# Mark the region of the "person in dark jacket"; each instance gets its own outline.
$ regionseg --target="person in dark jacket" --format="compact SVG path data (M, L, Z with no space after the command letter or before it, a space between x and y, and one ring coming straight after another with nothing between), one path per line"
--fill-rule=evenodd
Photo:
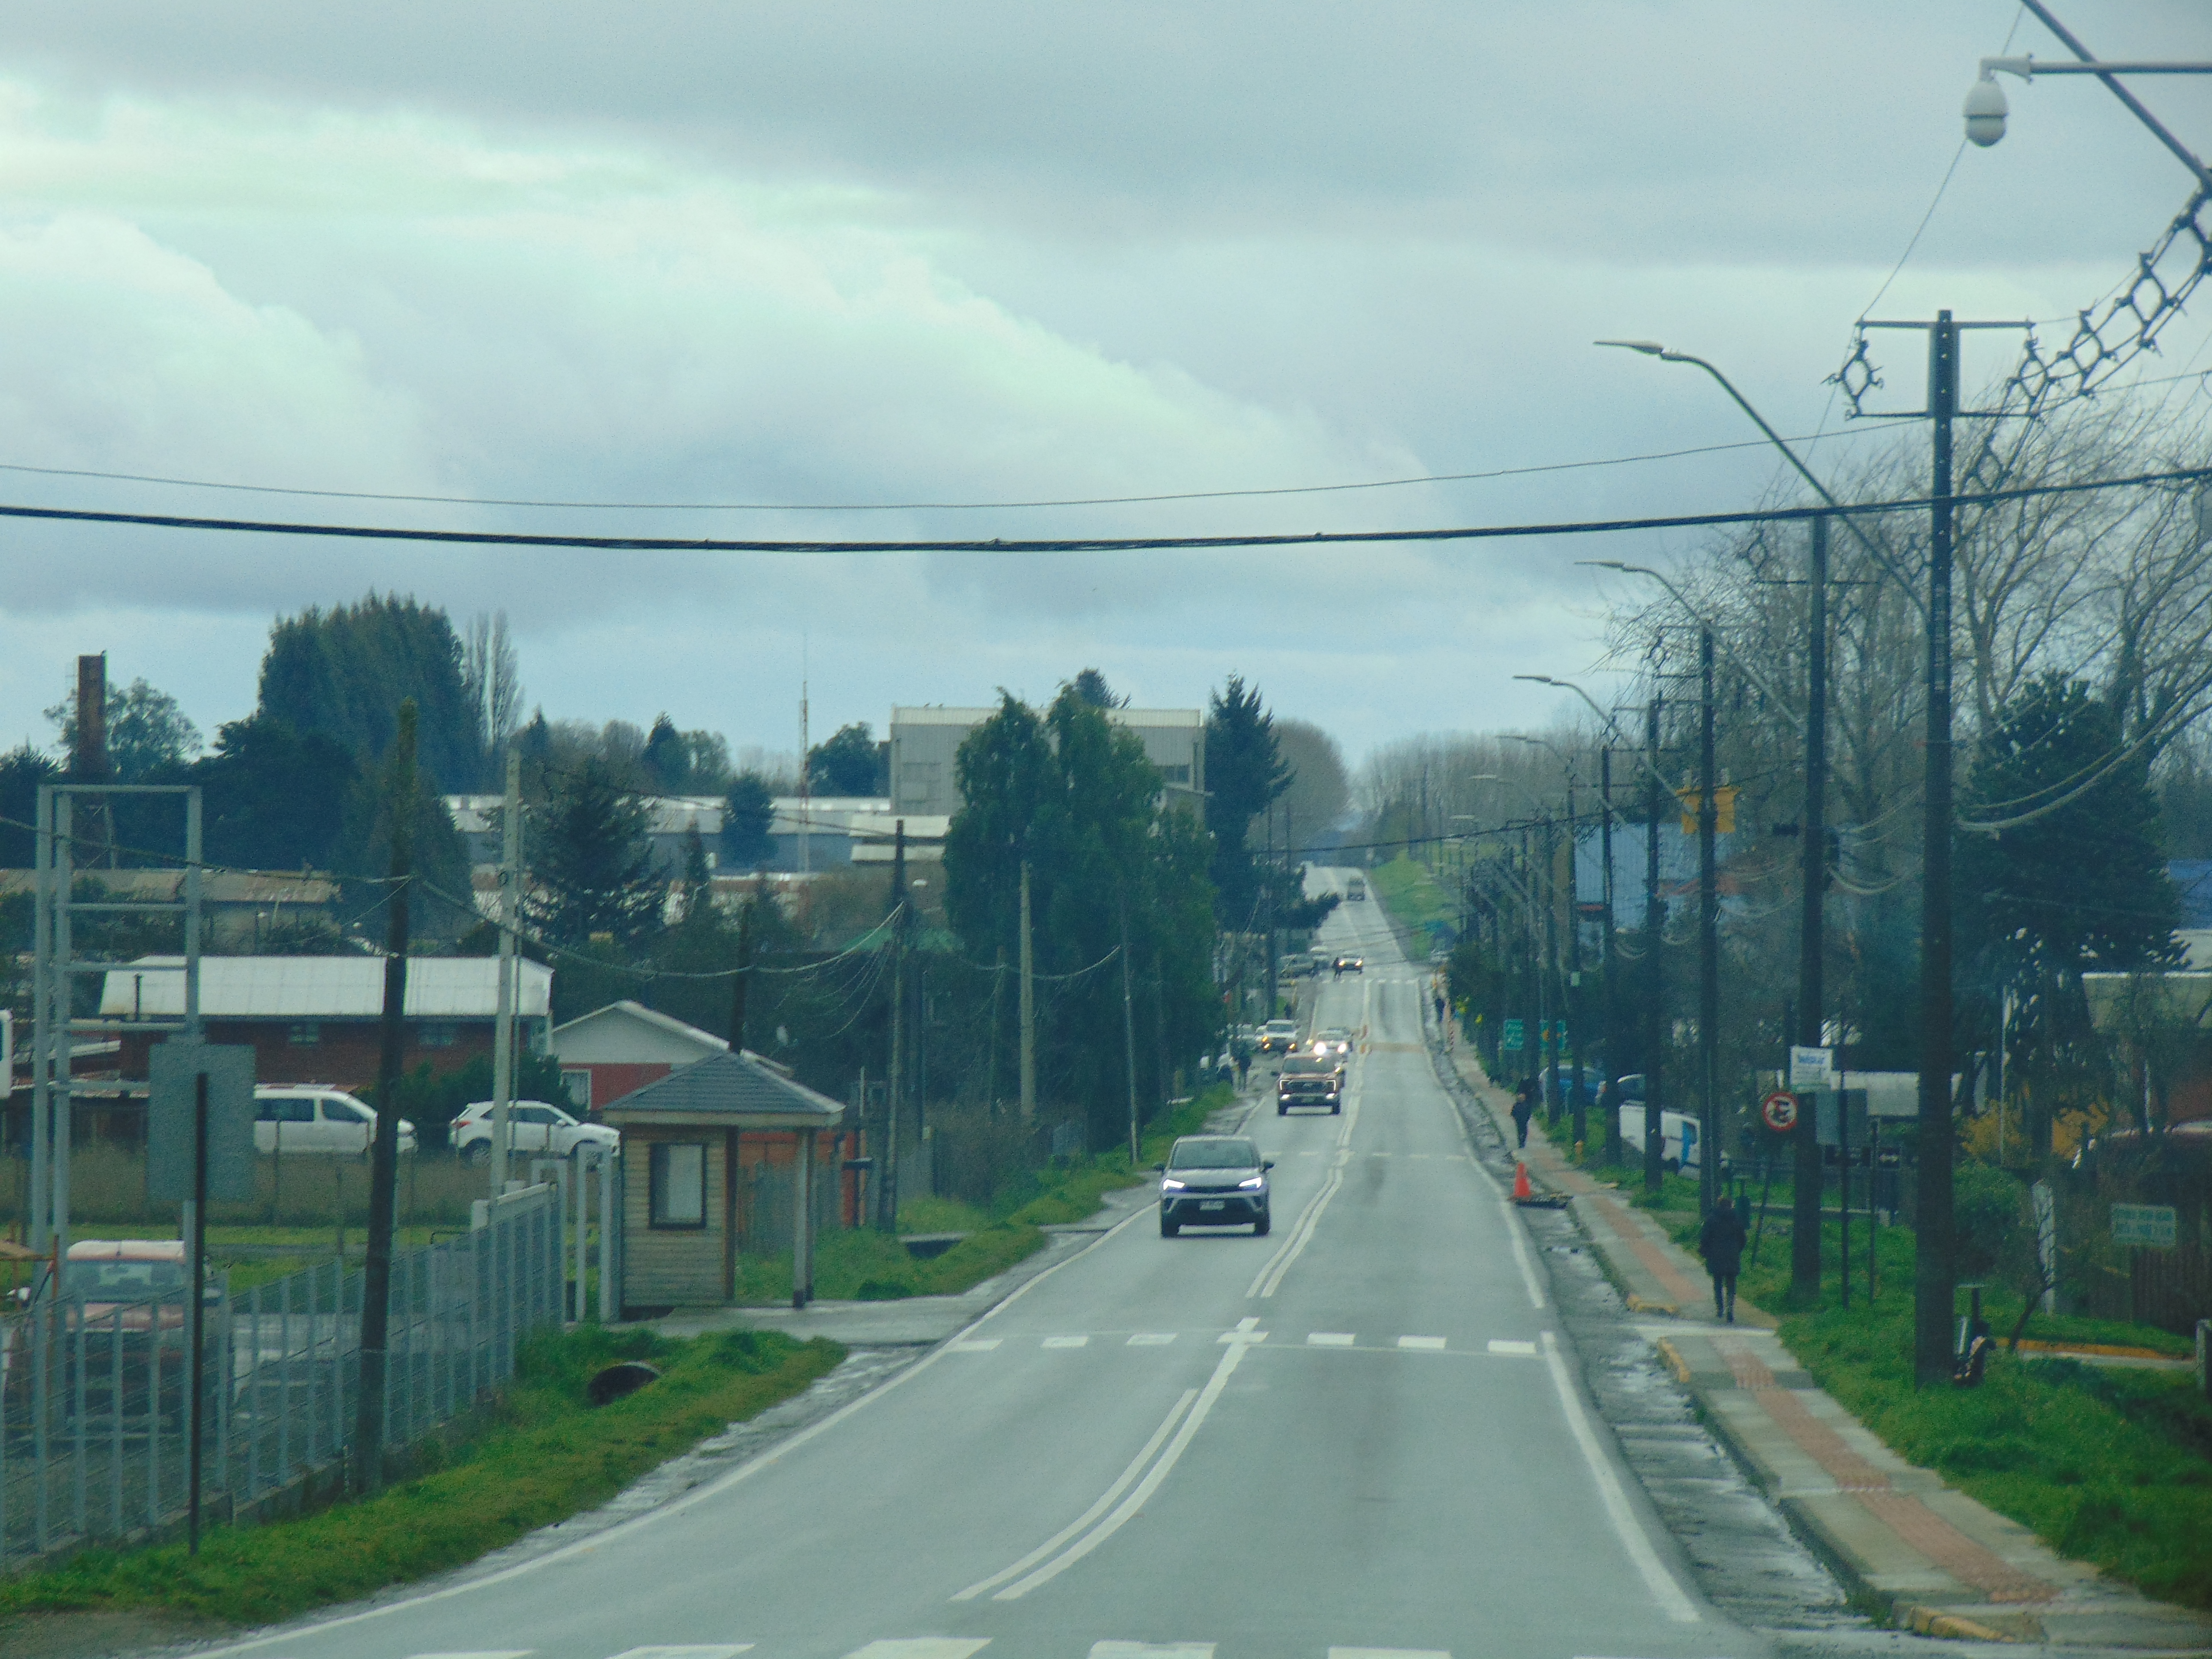
M1732 1323L1741 1254L1747 1240L1745 1228L1729 1195L1723 1194L1704 1224L1698 1244L1713 1285L1717 1318Z
M1532 1077L1524 1077L1517 1087L1510 1112L1516 1131L1516 1147L1525 1149L1529 1124L1534 1110L1537 1081Z

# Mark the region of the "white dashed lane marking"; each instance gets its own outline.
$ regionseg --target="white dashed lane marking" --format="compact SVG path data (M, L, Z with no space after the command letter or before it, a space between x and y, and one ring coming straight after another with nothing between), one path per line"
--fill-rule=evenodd
M1126 1346L1160 1346L1170 1345L1176 1340L1177 1332L1139 1332L1131 1334L1127 1339Z
M1401 1350L1428 1351L1440 1351L1447 1348L1447 1339L1440 1336L1413 1335L1400 1335L1395 1345Z
M1042 1346L1046 1349L1073 1349L1084 1347L1090 1341L1087 1334L1050 1335L1043 1339Z
M1493 1355L1520 1357L1535 1357L1538 1352L1537 1344L1532 1340L1522 1340L1492 1339L1487 1342L1487 1351Z
M1356 1343L1356 1334L1348 1333L1317 1332L1308 1333L1306 1340L1308 1346L1334 1347L1351 1347Z

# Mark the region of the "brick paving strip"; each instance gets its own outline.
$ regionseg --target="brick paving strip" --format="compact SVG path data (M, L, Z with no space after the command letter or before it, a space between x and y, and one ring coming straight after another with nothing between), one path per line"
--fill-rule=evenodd
M1632 1312L1662 1319L1643 1327L1737 1460L1859 1595L1888 1608L1894 1622L1928 1635L2102 1649L2212 1655L2212 1617L2153 1601L2050 1550L2025 1529L1899 1459L1806 1376L1774 1334L1772 1316L1739 1298L1735 1328L1714 1320L1703 1265L1548 1142L1540 1121L1521 1156L1538 1184L1569 1196L1571 1208ZM1448 1060L1511 1145L1507 1093L1492 1086L1462 1046ZM1779 1376L1767 1353L1791 1370Z

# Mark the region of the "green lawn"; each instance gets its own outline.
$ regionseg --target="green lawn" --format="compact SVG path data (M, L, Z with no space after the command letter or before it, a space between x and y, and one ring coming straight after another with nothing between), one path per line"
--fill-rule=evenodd
M1451 920L1455 909L1449 896L1425 866L1403 855L1368 872L1370 891L1418 940L1425 943L1433 924Z
M1894 1450L2031 1529L2061 1553L2089 1562L2156 1597L2212 1608L2212 1404L2197 1394L2189 1372L2106 1370L2072 1361L1997 1355L1980 1388L1916 1390L1911 1379L1914 1236L1907 1227L1883 1227L1876 1236L1877 1295L1868 1301L1864 1224L1854 1218L1851 1307L1841 1308L1836 1270L1840 1228L1832 1221L1825 1227L1823 1305L1810 1310L1789 1309L1790 1240L1771 1223L1758 1266L1745 1265L1741 1295L1781 1317L1781 1337L1817 1382ZM2027 1335L2048 1340L2101 1341L2186 1352L2183 1340L2150 1327L2035 1316ZM1695 1182L1673 1176L1652 1208L1681 1243L1695 1248ZM1984 1308L2002 1340L2020 1300L1996 1291Z
M88 1551L54 1570L0 1581L0 1617L52 1612L151 1610L231 1626L269 1622L454 1567L611 1498L644 1473L724 1428L803 1389L841 1361L844 1352L830 1342L799 1343L774 1334L726 1332L678 1341L641 1329L612 1333L587 1325L568 1334L545 1334L525 1346L514 1384L498 1401L419 1449L415 1476L369 1499L260 1527L213 1528L195 1559L179 1543L133 1552ZM626 1398L595 1410L586 1402L585 1384L593 1373L616 1358L644 1358L663 1370L661 1380Z

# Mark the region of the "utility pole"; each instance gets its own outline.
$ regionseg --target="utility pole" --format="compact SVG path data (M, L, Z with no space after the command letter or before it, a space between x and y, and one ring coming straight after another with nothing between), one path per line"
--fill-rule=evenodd
M739 917L738 969L732 977L732 1002L728 1038L731 1054L742 1054L749 1014L750 984L752 975L754 909L758 902L757 897L742 908Z
M1120 907L1121 937L1120 941L1121 970L1125 1030L1125 1066L1127 1084L1129 1153L1133 1170L1137 1166L1139 1151L1139 1112L1135 1065L1133 1000L1126 898Z
M1714 641L1711 627L1704 626L1699 634L1700 732L1698 828L1698 854L1700 1115L1699 1201L1701 1215L1711 1212L1719 1188L1719 1121L1721 1108L1718 1088L1719 980L1716 837L1717 817L1714 694Z
M1267 856L1262 867L1266 872L1262 891L1263 923L1266 942L1266 964L1267 1009L1263 1022L1275 1018L1279 1006L1278 955L1273 902L1275 882L1273 826L1275 807L1271 800L1266 809Z
M1018 1075L1020 1118L1024 1126L1034 1121L1036 1108L1036 1030L1030 863L1025 857L1020 864L1019 880L1018 1000L1019 1038Z
M1824 805L1826 781L1826 738L1828 520L1818 516L1811 521L1808 554L1808 696L1805 739L1805 796L1801 823L1802 903L1798 994L1799 1043L1808 1047L1823 1046L1825 888L1828 876ZM1821 1167L1815 1111L1801 1111L1791 1133L1794 1156L1790 1298L1798 1305L1813 1306L1820 1298Z
M895 823L890 997L891 1011L886 1085L885 1133L878 1187L878 1228L887 1234L896 1231L899 1162L899 1121L905 1069L905 949L907 912L904 886L904 819Z
M391 848L380 1044L361 1328L356 1475L356 1490L366 1493L380 1486L392 1265L395 1218L399 1094L405 1058L404 1008L410 932L411 843L416 804L416 706L411 698L401 702L387 771Z
M1543 815L1542 841L1544 866L1540 892L1543 903L1543 932L1544 961L1539 986L1558 990L1559 957L1558 932L1557 835L1553 818L1547 809ZM1546 1122L1556 1127L1561 1112L1559 1065L1564 1046L1557 1036L1556 1001L1545 1018L1541 1035L1547 1084L1546 1093Z
M1655 696L1650 702L1647 715L1647 799L1645 947L1647 960L1647 1013L1649 1033L1645 1061L1644 1177L1646 1192L1656 1194L1662 1184L1663 1171L1662 1079L1665 1047L1668 1036L1664 1002L1663 945L1665 905L1661 886L1659 758L1662 699Z
M496 1198L506 1191L511 1141L510 1118L514 1071L514 1031L518 972L517 944L520 851L520 749L511 742L507 750L501 830L502 850L499 875L499 920L497 1004L495 1030L493 1133L489 1169L490 1196Z
M109 781L106 712L106 659L104 653L89 653L78 656L75 742L73 747L72 781L98 784ZM84 821L86 853L81 867L115 866L115 836L111 804L99 796L85 797L81 809Z
M1568 957L1566 1006L1567 1041L1560 1046L1567 1052L1571 1119L1571 1145L1578 1149L1585 1147L1588 1134L1587 1099L1580 1057L1583 1024L1583 1002L1581 980L1579 888L1575 804L1575 774L1570 768L1566 781L1567 824L1566 844L1567 868Z
M1953 816L1952 596L1953 556L1953 426L1958 403L1959 331L1950 311L1942 310L1929 331L1929 408L1932 425L1931 512L1928 613L1922 972L1923 1042L1918 1085L1915 1373L1919 1387L1944 1386L1951 1378L1954 1286L1952 1099L1953 945L1951 877Z
M1601 961L1605 1017L1604 1074L1609 1082L1617 1073L1620 1048L1620 998L1617 980L1615 901L1611 797L1610 746L1601 748L1601 840L1603 866ZM1618 1103L1607 1112L1605 1127L1606 1162L1610 1165L1620 1164L1621 1147Z

